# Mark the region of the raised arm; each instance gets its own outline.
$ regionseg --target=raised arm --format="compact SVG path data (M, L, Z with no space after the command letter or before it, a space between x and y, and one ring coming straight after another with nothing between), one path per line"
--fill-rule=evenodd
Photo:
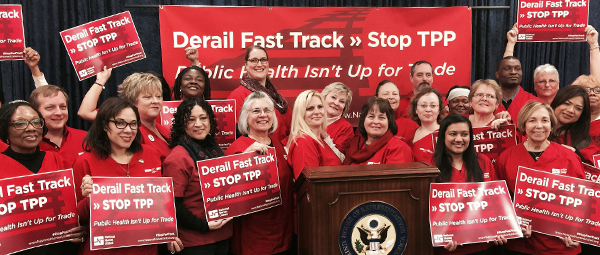
M41 58L38 52L31 48L32 47L27 47L23 52L25 56L24 62L29 68L32 74L32 75L35 85L36 88L41 86L48 85L48 83L45 78L44 74L40 71L38 64Z
M190 60L190 66L198 66L200 63L198 59L198 49L193 47L189 47L185 49L186 58Z
M95 120L97 112L96 109L99 97L103 90L105 85L111 74L112 68L108 69L105 66L103 71L98 73L96 77L96 81L90 88L83 99L77 114L82 119L91 123Z
M507 39L508 39L507 43L503 57L512 56L514 56L514 48L517 41L518 30L517 27L517 23L515 23L512 28L512 29L507 32Z
M600 52L598 40L598 32L590 25L588 25L585 30L586 34L586 39L590 47L590 75L596 77L600 77Z

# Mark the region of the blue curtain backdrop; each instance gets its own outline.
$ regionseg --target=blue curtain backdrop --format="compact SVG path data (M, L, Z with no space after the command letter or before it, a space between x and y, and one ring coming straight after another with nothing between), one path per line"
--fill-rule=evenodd
M472 14L473 21L472 64L471 81L487 78L494 79L497 65L503 54L506 42L506 33L516 20L518 0L481 0L475 1L461 0L447 1L437 0L381 1L361 0L314 0L306 1L290 0L274 1L252 0L210 0L206 1L174 0L56 0L43 1L35 0L12 1L0 0L0 4L22 4L23 10L26 45L35 49L41 54L40 67L49 83L63 87L70 97L69 106L70 117L68 126L85 129L89 126L75 115L83 97L96 78L92 78L79 82L59 34L63 30L123 11L130 11L135 23L147 57L143 60L114 69L100 100L117 95L116 87L131 73L139 71L154 71L162 73L159 20L157 8L143 8L136 5L202 5L247 6L339 7L343 6L364 7L436 7L459 6L510 6L510 9L473 9ZM515 55L521 60L524 72L522 86L528 91L533 92L532 76L534 68L540 64L549 63L557 67L560 74L561 87L568 85L580 74L589 74L589 47L584 41L575 43L518 43L515 49ZM2 61L0 65L0 80L5 102L20 99L27 100L34 86L29 69L22 61ZM600 14L594 10L600 10L600 1L590 1L590 11L589 24L600 28ZM241 21L239 22L257 22L257 20Z

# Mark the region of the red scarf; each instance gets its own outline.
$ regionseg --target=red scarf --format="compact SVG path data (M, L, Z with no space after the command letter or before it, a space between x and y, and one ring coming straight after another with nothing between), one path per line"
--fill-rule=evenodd
M349 146L346 150L346 157L342 165L348 165L352 163L356 163L359 164L369 159L376 153L384 147L394 136L389 130L381 137L374 142L367 146L365 146L366 140L361 134L357 134L350 142Z

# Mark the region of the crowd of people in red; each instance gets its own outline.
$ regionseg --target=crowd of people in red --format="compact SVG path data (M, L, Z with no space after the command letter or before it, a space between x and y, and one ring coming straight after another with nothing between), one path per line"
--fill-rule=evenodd
M98 100L111 73L110 68L101 72L83 100L77 115L93 124L88 132L65 126L69 115L67 104L69 97L60 87L48 84L37 66L40 56L35 50L27 47L25 63L30 67L37 87L30 95L29 102L18 100L3 104L0 111L0 156L3 165L12 171L0 171L0 179L72 168L75 178L80 226L70 230L71 241L26 250L18 254L155 254L159 253L206 254L295 254L295 197L291 187L305 167L363 164L383 164L421 161L437 166L440 170L437 182L479 182L504 179L513 191L519 165L549 172L554 168L568 169L563 175L584 179L581 162L592 163L592 156L600 153L600 55L597 31L590 25L586 30L590 51L590 75L582 75L569 85L559 90L558 73L549 63L536 68L533 75L537 97L521 88L521 62L512 55L518 31L514 28L509 31L505 56L498 64L495 80L477 80L470 86L453 86L444 99L434 85L432 65L426 61L417 61L411 68L409 76L414 89L403 99L396 83L388 80L380 82L373 97L363 103L356 131L344 117L352 102L352 91L340 82L329 84L322 91L308 90L298 94L292 109L269 78L269 55L263 47L254 45L247 48L244 60L247 73L227 98L236 100L238 138L223 152L215 141L218 125L212 108L205 100L211 99L209 76L198 64L198 49L184 49L191 66L179 72L172 91L160 75L148 72L133 73L118 88L119 97L107 99L97 110ZM89 227L89 197L95 176L132 177L172 177L179 235L176 241L163 245L153 245L95 251L91 251L87 231ZM266 153L270 147L276 150L282 202L280 206L243 216L214 221L206 220L196 162L223 156L247 152ZM508 240L499 236L495 242L502 250L489 243L460 246L453 242L435 249L437 254L493 254L500 249L503 254L580 254L583 246L567 237L559 238L532 232L530 227L522 229L525 238ZM512 122L518 127L519 143L503 152L494 164L486 156L475 151L473 143L473 127L489 126L495 130ZM182 101L176 112L170 130L158 124L163 101L171 99ZM583 252L598 253L586 245ZM434 149L433 138L438 141Z

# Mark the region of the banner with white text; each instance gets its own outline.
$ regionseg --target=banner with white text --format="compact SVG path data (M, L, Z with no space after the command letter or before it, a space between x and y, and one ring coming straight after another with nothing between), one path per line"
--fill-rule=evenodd
M96 250L164 243L175 240L178 234L177 229L173 191L173 186L171 178L163 177L93 177L93 191L90 195L90 230L91 250Z
M244 64L245 48L253 44L260 44L268 50L270 77L277 90L293 105L298 94L307 89L321 90L330 83L341 82L350 87L353 93L353 104L345 116L353 125L357 125L360 109L367 98L374 95L377 84L383 80L391 80L398 84L401 95L407 95L414 89L409 79L411 64L422 59L432 63L434 74L433 87L444 93L453 85L470 85L471 51L471 8L465 7L423 8L369 7L254 7L160 6L159 11L163 73L166 80L172 85L179 71L191 64L185 56L184 49L190 47L198 47L200 65L210 74L212 98L226 98L240 83L240 79L246 72Z
M129 12L123 12L59 32L80 81L93 76L102 71L104 66L108 68L112 68L127 64L145 58L145 54L134 24Z
M430 226L433 246L445 246L448 242L453 241L462 244L494 241L499 235L508 239L522 237L522 233L515 214L505 181L493 181L489 182L467 183L431 183L430 188L430 196L429 200L430 208Z
M22 12L22 8L21 5L0 5L0 61L5 60L19 60L24 59L25 42Z
M514 208L521 226L531 225L532 231L559 237L569 236L575 241L600 246L600 213L597 209L598 202L600 197L600 184L587 180L540 171L520 166L517 176L514 194Z
M518 0L518 16L517 20L518 26L518 32L517 40L525 42L556 41L586 41L585 29L588 24L589 0Z
M206 219L210 221L248 214L281 205L282 201L280 191L279 178L277 164L277 159L274 148L269 148L267 154L262 155L255 152L251 152L198 161L198 168L206 215Z
M16 177L0 180L0 254L9 254L36 247L69 240L69 230L78 226L77 209L72 169ZM10 171L10 169L4 169L1 171Z

